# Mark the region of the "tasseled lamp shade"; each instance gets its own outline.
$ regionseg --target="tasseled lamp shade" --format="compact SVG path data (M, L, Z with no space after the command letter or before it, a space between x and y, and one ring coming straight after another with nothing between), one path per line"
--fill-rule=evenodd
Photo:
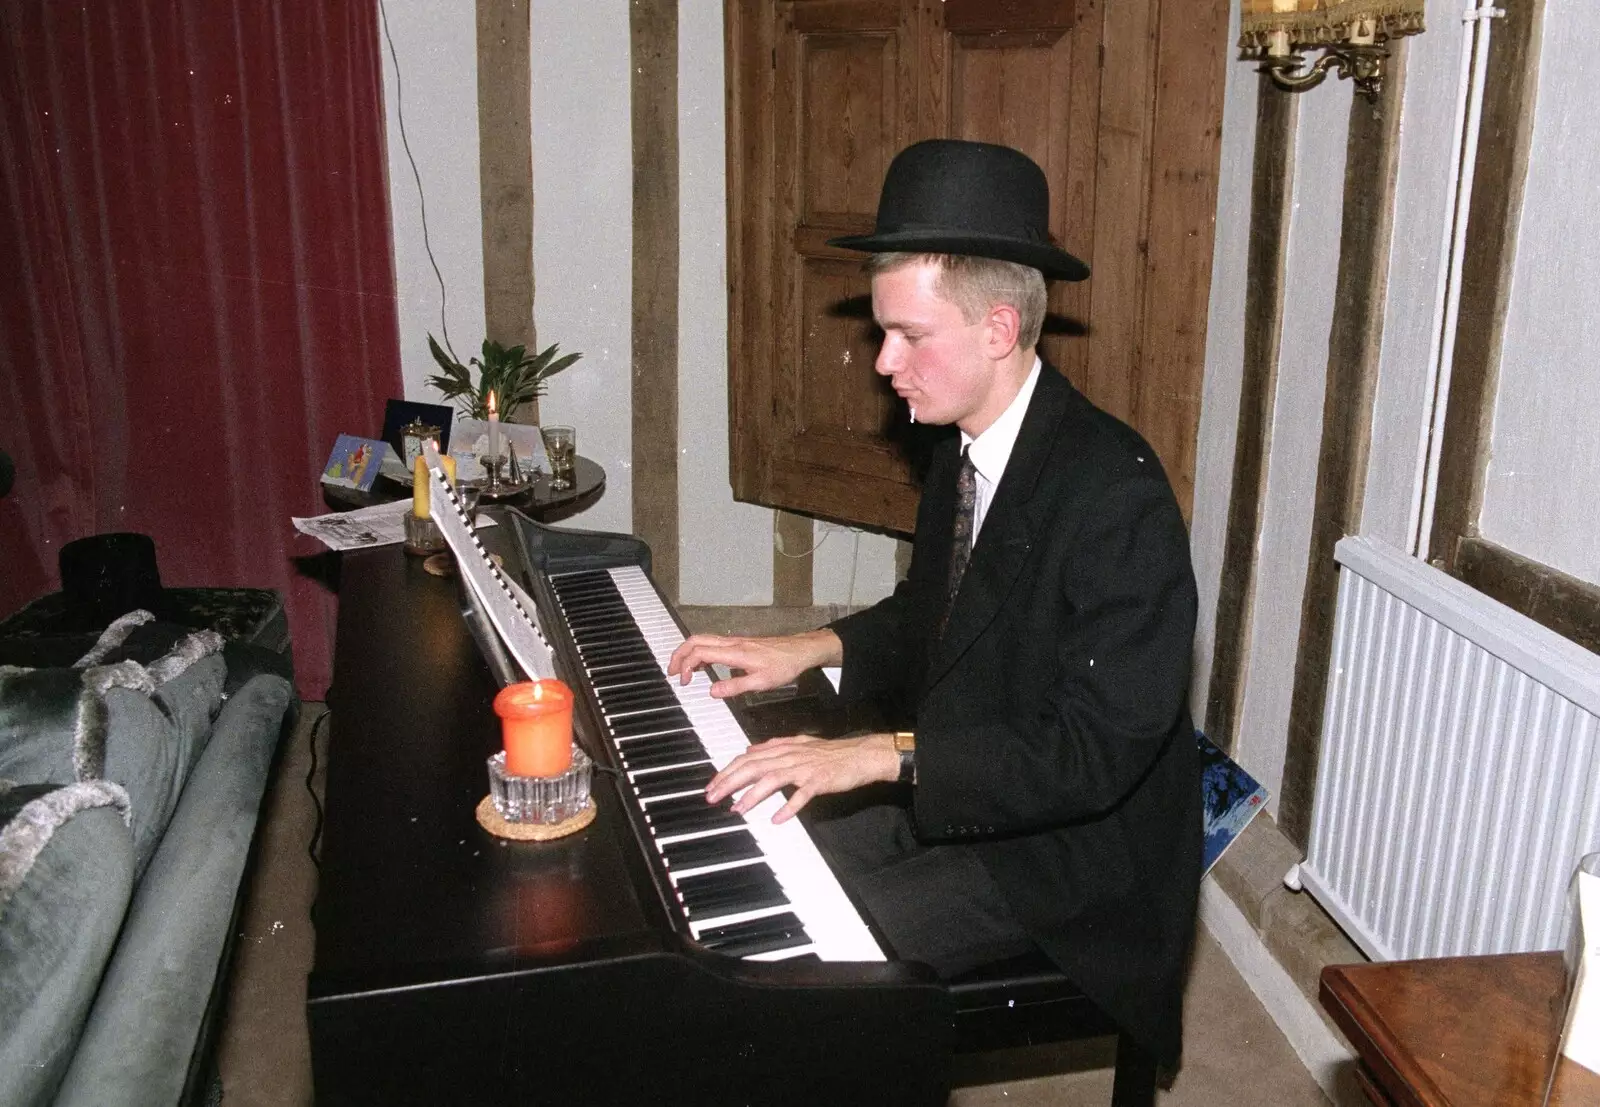
M1367 43L1417 33L1424 29L1424 0L1241 0L1241 34L1238 47L1247 56L1280 56L1300 47L1318 48L1348 43Z

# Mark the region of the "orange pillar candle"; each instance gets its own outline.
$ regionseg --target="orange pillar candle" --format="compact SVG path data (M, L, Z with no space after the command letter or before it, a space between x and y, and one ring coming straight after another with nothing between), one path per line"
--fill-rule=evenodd
M560 680L546 679L509 685L498 693L492 706L501 719L506 773L513 776L554 777L567 771L571 764L573 698L571 690Z

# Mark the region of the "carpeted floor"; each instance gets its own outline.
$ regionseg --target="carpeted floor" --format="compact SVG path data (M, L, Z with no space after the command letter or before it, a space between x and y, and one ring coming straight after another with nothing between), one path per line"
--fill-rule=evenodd
M315 827L314 808L305 786L310 760L312 726L316 727L319 767L326 764L327 729L321 704L308 704L268 792L263 846L243 917L241 947L234 968L219 1054L226 1107L273 1107L312 1103L309 1047L302 1003L315 944L308 911L315 893L316 872L307 852ZM1171 1089L1157 1097L1162 1107L1210 1107L1239 1103L1313 1107L1327 1102L1276 1027L1214 940L1200 933L1187 997L1184 1064ZM1114 1042L1109 1039L1053 1049L1031 1049L964 1059L957 1073L960 1086L950 1099L952 1107L1070 1107L1109 1104Z

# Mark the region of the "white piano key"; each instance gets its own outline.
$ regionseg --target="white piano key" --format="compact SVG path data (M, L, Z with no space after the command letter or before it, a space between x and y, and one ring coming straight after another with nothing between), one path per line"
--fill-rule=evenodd
M792 911L798 917L812 940L811 944L751 956L751 960L780 960L813 952L825 960L884 960L884 955L800 822L772 825L771 818L785 800L775 794L742 818L762 849L762 858L700 866L670 874L670 879L763 862L771 868L790 903L689 921L690 933L697 938L705 930ZM715 769L721 770L749 747L749 739L725 702L711 695L712 678L697 670L686 685L674 677L666 679ZM607 571L663 676L670 658L684 637L649 577L640 569L632 567ZM657 837L655 847L737 831L737 827L721 827ZM628 772L629 780L675 766L665 765ZM605 663L595 663L595 684L606 688ZM619 720L653 709L618 710L606 719ZM644 734L613 740L621 748ZM673 795L693 794L693 788ZM623 683L641 683L636 677Z

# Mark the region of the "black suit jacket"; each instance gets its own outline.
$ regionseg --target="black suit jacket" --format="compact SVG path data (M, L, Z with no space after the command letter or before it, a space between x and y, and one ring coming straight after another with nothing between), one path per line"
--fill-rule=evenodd
M914 717L917 741L916 825L923 840L968 843L983 860L1019 921L1047 954L1128 1031L1164 1060L1176 1059L1181 1041L1181 996L1197 901L1201 834L1199 760L1186 702L1197 604L1186 529L1169 484L1151 448L1130 428L1093 406L1056 371L1045 365L940 639L933 637L946 587L959 455L955 440L940 446L924 482L910 571L891 597L833 625L843 643L842 695L895 700Z

